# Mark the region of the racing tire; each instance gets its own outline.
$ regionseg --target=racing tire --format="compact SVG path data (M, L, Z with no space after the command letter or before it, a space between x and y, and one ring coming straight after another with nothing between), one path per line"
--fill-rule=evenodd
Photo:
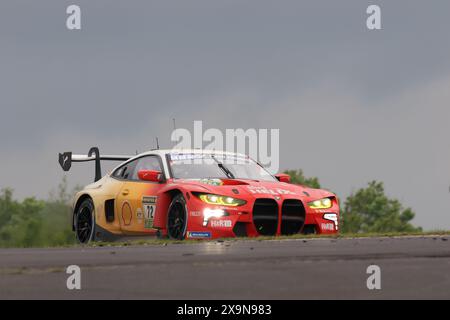
M168 210L167 221L167 234L169 239L178 240L182 240L186 237L187 223L187 209L186 202L182 194L177 194L173 199L170 205Z
M83 201L79 207L76 213L75 218L75 230L77 241L81 244L87 244L90 242L95 241L95 209L93 201L89 198Z

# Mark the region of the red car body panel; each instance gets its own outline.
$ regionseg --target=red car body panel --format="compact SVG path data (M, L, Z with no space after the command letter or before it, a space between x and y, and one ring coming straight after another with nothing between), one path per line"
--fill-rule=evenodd
M315 233L322 234L334 234L338 232L338 224L324 218L324 213L335 213L339 218L339 206L337 198L333 193L319 189L313 189L302 186L287 183L246 180L222 179L223 185L211 185L198 180L171 179L159 193L158 202L154 223L154 227L159 228L165 234L167 222L167 209L170 203L170 192L175 190L182 193L186 201L188 213L186 238L191 238L191 234L196 233L192 238L224 238L237 236L233 230L238 222L244 224L247 236L252 237L260 235L254 223L253 208L257 199L270 199L276 202L278 206L276 231L274 235L282 235L282 207L285 200L299 200L305 209L305 225L312 226ZM206 204L195 195L196 192L228 196L247 201L245 205L234 207ZM229 215L218 218L211 218L205 227L202 211L207 208L225 210ZM310 208L307 203L322 198L332 198L332 207L328 209L315 210ZM298 232L302 232L303 228ZM210 236L206 236L210 232Z

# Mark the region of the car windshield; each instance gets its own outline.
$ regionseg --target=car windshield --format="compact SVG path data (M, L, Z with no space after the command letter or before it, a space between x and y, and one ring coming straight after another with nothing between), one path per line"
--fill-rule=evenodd
M184 179L226 178L244 179L273 181L277 181L270 173L257 163L251 159L246 157L236 155L198 154L169 154L169 162L173 178Z

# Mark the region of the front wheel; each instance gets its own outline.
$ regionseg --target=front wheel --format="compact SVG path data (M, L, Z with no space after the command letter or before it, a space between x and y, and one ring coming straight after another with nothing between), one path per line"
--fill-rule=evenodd
M75 227L76 237L79 243L86 244L94 240L95 225L94 206L92 199L85 199L81 204L76 213L75 220Z
M178 195L174 197L169 207L168 213L167 224L168 238L178 240L183 240L185 237L187 226L187 215L186 202L182 194L178 194Z

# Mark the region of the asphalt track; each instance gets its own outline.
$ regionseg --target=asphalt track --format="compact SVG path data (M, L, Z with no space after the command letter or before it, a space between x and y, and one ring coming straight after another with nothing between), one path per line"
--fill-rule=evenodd
M399 299L450 299L450 241L448 236L430 236L428 237L337 239L317 239L270 241L243 241L207 242L195 244L178 244L116 247L37 249L0 249L0 299L80 299L84 298L119 299ZM66 268L70 265L78 265L81 269L81 290L68 290L66 286ZM369 276L366 272L369 265L378 265L381 269L381 290L368 290L366 283Z

